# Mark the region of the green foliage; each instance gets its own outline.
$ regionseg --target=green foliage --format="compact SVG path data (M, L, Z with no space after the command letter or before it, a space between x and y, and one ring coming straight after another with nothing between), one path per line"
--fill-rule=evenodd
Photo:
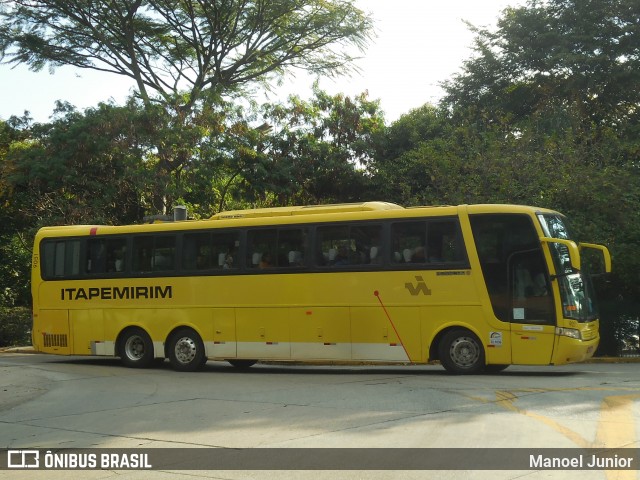
M6 63L25 64L36 70L49 66L70 65L113 73L129 77L135 82L139 93L146 105L150 105L153 95L160 97L165 105L172 105L178 113L186 112L208 92L223 94L257 80L268 80L290 68L298 68L330 75L350 67L352 58L348 50L364 47L372 29L372 20L347 0L242 0L186 1L164 0L145 1L133 0L113 0L106 2L71 2L64 0L42 0L31 2L6 2L0 13L0 52Z
M31 311L27 308L22 307L18 308L6 308L0 305L0 347L21 346L26 346L31 345L31 330L32 324Z
M150 147L137 112L129 108L102 104L81 114L68 105L59 104L55 119L50 124L36 124L23 129L26 140L11 143L0 165L0 198L10 210L31 228L53 224L90 223L117 223L134 221L142 216L140 208L142 166L138 160Z
M526 203L560 210L572 219L578 239L608 244L614 258L614 273L597 285L606 307L603 311L603 348L610 351L621 338L623 326L637 318L637 308L628 302L640 295L640 231L639 118L640 90L640 3L623 0L591 0L579 3L569 0L532 1L523 7L504 10L496 30L476 29L476 56L465 63L463 71L445 85L447 94L438 108L427 107L413 111L387 129L386 145L374 161L375 182L395 201L402 203Z
M30 302L30 282L31 250L32 240L24 238L24 234L15 232L12 234L8 232L0 235L0 256L3 260L0 263L0 307L8 307L28 305Z
M263 117L272 127L272 132L261 146L253 169L245 173L239 191L243 198L264 202L266 193L277 204L309 204L362 200L372 194L367 189L369 180L364 169L373 160L375 137L384 129L384 121L377 102L369 100L365 93L352 98L342 95L330 95L315 88L313 98L307 102L297 97L289 98L288 104L264 105Z
M633 0L530 0L526 6L504 10L495 32L488 29L476 29L476 56L465 63L464 71L447 84L448 95L445 102L464 110L475 108L487 113L493 110L499 117L503 111L512 114L515 126L521 120L528 121L531 116L543 112L547 115L569 110L577 113L572 117L584 125L615 125L637 117L640 95L637 86L640 81L640 50L638 40L640 33L640 4Z
M523 7L505 10L495 31L477 29L476 56L467 62L462 73L447 84L447 96L442 103L453 123L462 126L481 125L482 129L473 129L476 137L491 131L502 144L504 154L492 157L490 163L500 165L501 158L522 159L517 170L505 169L501 178L525 194L520 198L514 195L500 195L501 201L531 202L558 209L573 218L579 235L583 238L608 244L614 256L615 273L609 281L616 286L609 295L638 296L638 256L640 219L637 208L640 197L639 154L640 54L640 3L624 0L592 0L581 2L567 0L533 1ZM524 181L517 182L516 175L536 187L529 189ZM478 157L470 152L469 161L476 162Z
M372 20L353 5L353 0L217 0L208 2L161 0L154 1L116 0L105 2L72 2L57 0L8 3L0 11L0 61L11 64L25 64L35 70L66 65L92 69L130 77L135 83L151 135L146 138L157 143L144 146L155 155L144 155L146 173L152 173L158 185L151 198L143 199L158 213L167 213L178 198L199 207L212 197L188 199L189 195L199 197L191 185L202 187L209 193L211 185L201 184L206 175L214 176L229 158L228 149L235 150L231 157L242 163L247 155L235 156L240 150L224 143L233 136L221 138L217 134L224 123L217 115L228 106L223 99L245 92L256 82L267 84L291 69L298 68L324 75L334 75L350 69L353 51L363 49L372 31ZM221 169L232 178L236 177L236 166ZM35 145L30 154L37 156L42 154ZM217 147L224 153L220 156L214 151Z
M495 30L476 28L476 53L445 86L447 95L438 106L424 105L387 126L377 103L366 96L329 95L316 87L310 100L292 97L285 103L258 107L235 96L256 82L269 82L293 67L331 74L348 68L350 46L363 47L371 31L371 20L347 1L308 0L200 2L152 1L69 2L51 1L8 3L0 15L0 50L4 63L23 63L35 68L72 64L130 76L137 82L137 94L124 105L102 104L81 112L61 102L50 124L34 124L27 116L0 123L0 257L0 306L28 305L29 242L37 226L64 223L132 223L149 214L167 212L178 202L187 204L193 216L204 217L223 209L262 205L309 204L377 199L406 204L521 203L557 209L572 219L578 238L609 245L614 258L614 274L596 281L602 300L602 352L615 353L620 342L635 333L640 293L640 47L640 3L630 0L531 0L523 7L505 9Z

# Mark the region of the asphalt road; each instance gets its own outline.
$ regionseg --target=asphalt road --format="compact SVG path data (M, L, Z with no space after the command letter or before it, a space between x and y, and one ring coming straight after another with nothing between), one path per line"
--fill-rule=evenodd
M124 449L169 448L417 448L423 449L480 448L560 449L565 448L639 448L640 416L640 363L593 363L554 367L512 367L496 375L450 376L439 366L335 366L259 364L243 372L223 362L209 362L200 373L173 372L166 364L147 370L126 369L115 359L0 353L0 449L120 448ZM636 471L599 469L562 471L541 469L481 471L461 460L465 471L362 470L276 471L235 470L139 471L0 471L0 478L208 478L225 479L270 478L463 478L520 479L565 478L626 480L639 478Z

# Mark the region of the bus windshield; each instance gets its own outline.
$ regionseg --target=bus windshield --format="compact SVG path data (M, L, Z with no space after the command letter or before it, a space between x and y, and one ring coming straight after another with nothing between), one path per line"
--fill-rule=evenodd
M562 301L564 317L582 322L595 320L598 316L593 287L590 280L589 272L584 271L576 272L572 268L567 247L560 244L551 244L551 251L558 281ZM573 240L570 234L570 230L562 216L549 214L539 214L538 217L546 237Z

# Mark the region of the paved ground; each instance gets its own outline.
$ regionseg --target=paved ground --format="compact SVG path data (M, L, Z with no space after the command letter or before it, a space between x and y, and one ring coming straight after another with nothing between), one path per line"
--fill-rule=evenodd
M150 370L124 369L116 359L47 356L5 352L0 358L0 446L7 448L123 448L132 451L142 448L221 448L412 448L439 449L488 447L532 449L549 448L639 448L640 416L640 371L634 363L594 363L556 367L511 367L500 375L448 376L440 366L347 366L259 365L243 373L222 362L209 362L202 373L176 373L166 365ZM479 471L469 467L469 471L255 471L231 470L130 472L121 470L49 472L42 471L22 473L20 478L207 478L228 479L265 478L390 478L541 479L545 478L622 479L638 478L636 471L578 471L518 470ZM16 472L0 471L0 476L16 479Z

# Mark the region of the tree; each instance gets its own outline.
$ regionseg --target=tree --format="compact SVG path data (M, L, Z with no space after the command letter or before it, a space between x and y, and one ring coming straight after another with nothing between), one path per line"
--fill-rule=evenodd
M526 6L504 10L495 29L472 28L476 32L475 55L465 63L461 73L445 84L446 94L438 110L414 113L398 122L410 133L403 140L395 125L390 126L387 154L376 159L376 164L391 192L405 203L418 199L429 203L494 202L528 203L561 211L573 219L576 238L608 244L614 257L614 274L599 284L606 307L602 316L603 337L617 337L607 327L614 324L612 317L622 311L616 303L625 298L626 318L637 318L640 303L629 309L629 299L638 298L639 236L640 168L640 3L630 0L530 0ZM415 135L413 126L419 126L421 135Z
M405 114L382 131L375 144L376 150L373 160L367 166L377 190L381 193L381 198L405 205L422 205L436 203L443 203L443 199L437 201L433 191L434 163L445 162L447 138L445 118L436 107L427 104ZM449 168L447 174L451 177L455 177L454 168Z
M372 20L348 0L115 0L101 2L71 2L63 0L5 2L0 14L0 59L7 64L25 64L35 70L68 65L127 76L133 80L144 107L165 122L157 128L164 132L172 132L172 141L156 145L160 169L158 176L167 180L162 188L169 189L169 177L176 175L194 160L194 142L201 141L193 135L207 119L210 106L220 104L223 97L245 91L256 82L268 83L292 68L299 68L325 75L339 74L350 68L354 48L364 48L372 30ZM167 210L175 197L167 196L166 201L155 208Z
M144 175L138 170L149 166L139 162L145 150L151 148L141 126L142 122L134 117L141 113L129 108L104 104L80 114L68 104L59 104L55 114L56 118L51 123L27 125L28 139L12 142L0 166L0 198L23 222L23 230L52 224L103 223L109 224L135 221L143 215Z
M626 279L624 289L635 292L633 266L639 263L628 242L637 246L637 240L624 232L637 232L640 224L635 205L640 193L639 157L640 105L640 3L630 0L530 0L525 7L505 9L495 30L476 29L476 56L465 63L463 72L446 85L447 95L442 103L458 126L467 125L481 135L498 131L504 140L515 137L518 148L511 153L514 158L523 152L528 154L532 184L545 180L544 203L579 219L590 239L610 244L618 266L616 274ZM545 157L554 161L550 163L542 161Z
M6 62L26 64L37 71L47 65L54 67L68 65L124 75L134 80L141 98L148 104L155 93L168 104L178 101L177 107L185 113L200 99L203 91L214 91L221 94L252 81L264 79L293 66L324 74L333 74L349 66L352 58L345 47L352 45L363 47L371 29L371 20L348 1L294 0L145 0L113 0L102 2L70 2L62 0L6 2L0 17L0 47ZM188 94L176 98L183 91Z
M526 120L535 115L549 128L553 129L563 122L577 120L582 128L615 125L638 120L640 96L640 5L636 0L530 0L526 6L506 9L499 20L496 30L472 28L476 32L475 57L466 62L462 73L446 84L447 96L444 102L451 108L472 109L507 113L513 116L514 127L520 119Z
M14 117L6 122L0 121L0 256L1 260L0 265L0 329L6 321L4 314L4 307L25 306L29 301L29 279L31 252L29 243L22 231L26 226L25 220L10 200L12 191L4 189L2 172L8 170L6 157L13 145L28 141L28 133L25 132L24 127L31 120L27 117L18 118Z
M370 194L367 190L369 182L365 168L372 160L376 135L384 128L384 120L377 101L370 100L365 93L352 97L340 94L330 95L315 86L313 99L306 101L296 96L290 97L287 104L263 105L263 117L272 128L272 132L258 150L261 154L257 158L251 169L244 174L241 190L246 198L264 199L264 194L271 195L276 204L309 204L365 200Z

